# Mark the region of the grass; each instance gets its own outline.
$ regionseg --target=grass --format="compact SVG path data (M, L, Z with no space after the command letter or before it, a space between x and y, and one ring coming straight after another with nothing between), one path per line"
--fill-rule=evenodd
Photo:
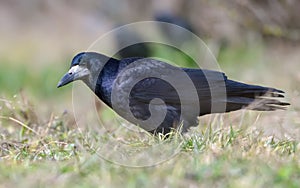
M111 138L103 137L100 142L87 141L89 135L93 135L90 129L82 135L74 125L74 121L70 115L66 114L51 115L48 120L44 122L36 115L37 113L25 97L20 95L12 100L1 100L1 127L0 136L1 140L0 151L0 180L2 187L12 186L21 187L27 186L42 187L54 186L63 187L93 187L97 186L104 187L149 187L166 185L170 187L196 187L200 186L237 187L243 186L248 187L299 187L300 169L299 165L300 159L299 153L300 149L299 141L288 139L279 139L273 136L265 136L263 132L253 127L241 127L236 124L229 125L215 119L209 123L205 123L201 125L182 137L176 133L168 138L156 137L146 134L127 132L125 136L121 138L116 135L111 134L113 138L126 143L137 150L131 150L130 160L139 160L139 149L160 144L164 149L164 143L168 146L179 143L174 141L179 139L181 143L178 154L161 164L148 167L132 167L120 166L112 162L113 158L102 159L91 147L92 144L108 144ZM103 151L107 152L114 151L118 154L120 148L112 146ZM256 116L249 115L248 119L251 123ZM144 156L144 160L148 160L150 156ZM224 118L222 115L215 118Z
M5 93L7 95L11 96L15 94L20 92L20 90L24 90L29 93L36 97L54 98L54 96L61 95L62 91L67 91L63 89L63 90L59 91L55 88L60 78L64 73L64 68L67 69L68 67L66 63L64 67L60 67L60 70L55 67L57 66L49 65L50 66L45 65L41 70L37 71L32 66L28 65L30 63L20 64L16 64L10 61L6 61L0 64L0 86L3 88L7 88L1 94Z

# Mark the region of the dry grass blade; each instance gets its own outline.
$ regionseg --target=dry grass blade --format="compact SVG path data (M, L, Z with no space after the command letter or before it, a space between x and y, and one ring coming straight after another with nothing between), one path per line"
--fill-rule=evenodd
M14 118L10 117L8 117L0 116L0 118L5 119L7 119L12 121L20 125L26 129L32 132L38 136L40 136L40 134L33 129L28 126L22 122Z

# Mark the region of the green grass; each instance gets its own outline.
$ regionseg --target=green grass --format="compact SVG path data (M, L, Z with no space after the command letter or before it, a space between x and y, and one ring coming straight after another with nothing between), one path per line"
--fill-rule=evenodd
M35 67L25 64L16 64L9 62L5 62L0 64L0 84L1 88L6 88L1 90L1 94L4 94L10 96L14 95L18 93L23 90L31 94L36 97L43 98L53 98L62 94L62 91L67 91L63 89L59 91L55 88L59 80L66 71L67 71L67 66L62 66L59 70L56 65L52 65L46 66L39 70L35 70ZM65 70L62 69L65 67Z
M170 187L205 186L232 187L299 187L300 170L299 163L300 144L297 140L285 139L279 139L273 136L265 136L263 132L253 127L240 127L236 124L229 125L223 122L215 121L201 125L184 136L176 134L168 138L156 137L146 134L127 132L123 135L117 135L111 134L112 138L107 137L107 134L99 135L99 138L94 140L92 136L94 132L87 130L82 135L74 125L74 119L67 114L57 114L52 116L46 121L39 119L35 110L27 101L19 97L11 101L1 100L0 161L0 178L1 186L6 187L11 186L22 187L26 186L43 187L57 186L62 187L93 187L97 186L104 187L149 187L166 185ZM111 139L124 141L136 150L131 150L130 160L139 160L139 149L152 146L160 143L163 150L166 144L178 144L178 138L181 143L178 154L161 164L148 167L132 167L120 166L114 163L112 158L101 159L94 149L96 144L108 144ZM104 152L119 152L119 148L112 146ZM253 122L256 117L249 115L248 121ZM148 156L143 156L147 161Z

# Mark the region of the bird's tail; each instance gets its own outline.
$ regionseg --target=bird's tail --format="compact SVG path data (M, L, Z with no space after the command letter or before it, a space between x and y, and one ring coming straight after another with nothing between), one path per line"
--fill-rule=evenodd
M236 110L244 108L253 110L264 111L273 111L279 109L285 109L290 104L281 100L284 96L284 92L278 89L259 86L246 84L230 80L227 80L226 83L227 98L226 103L226 110L227 112Z

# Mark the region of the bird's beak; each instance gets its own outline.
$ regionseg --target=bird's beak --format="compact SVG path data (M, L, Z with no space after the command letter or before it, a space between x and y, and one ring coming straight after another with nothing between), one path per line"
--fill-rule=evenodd
M85 76L87 76L89 74L89 70L86 68L81 67L78 65L71 67L69 71L65 74L59 82L57 86L57 88L61 87L76 80L81 79Z
M68 73L65 74L59 82L57 86L57 88L61 87L68 84L69 83L74 81L74 74L72 74L68 72Z

